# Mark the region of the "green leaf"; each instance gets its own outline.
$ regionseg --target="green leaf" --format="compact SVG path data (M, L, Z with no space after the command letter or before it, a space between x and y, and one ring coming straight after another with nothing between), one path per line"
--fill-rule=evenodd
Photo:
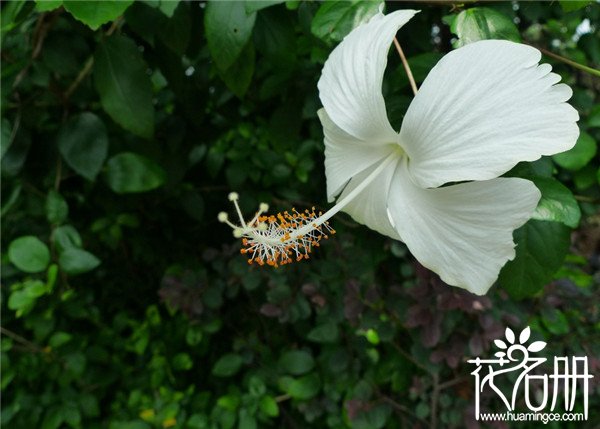
M0 15L1 28L0 33L4 47L4 35L16 27L26 18L30 16L30 12L34 7L34 3L27 1L14 1L12 2L7 2L3 3Z
M107 163L107 168L106 175L108 184L113 191L120 194L146 192L160 187L166 181L166 174L160 166L151 160L134 153L125 152L116 155L109 159Z
M50 190L48 194L46 201L45 207L46 211L46 217L48 221L52 224L58 224L63 222L67 218L68 214L68 206L66 202L62 196L54 190Z
M341 0L322 2L311 24L311 30L312 34L321 39L328 42L339 42L357 26L368 21L373 16L378 13L382 1L364 1L356 0L350 1Z
M250 39L256 18L256 13L247 14L246 9L245 2L239 1L216 1L214 0L207 3L205 15L205 31L209 50L214 61L218 69L224 71L231 67L241 54L244 48Z
M4 156L4 155L9 148L12 142L11 140L12 128L10 122L6 118L2 118L1 122L0 133L0 161Z
M0 210L0 218L4 217L11 209L16 203L19 199L21 192L22 188L21 184L17 184L7 198L5 202L4 201Z
M229 353L223 356L216 362L212 369L212 375L219 377L229 377L235 375L239 371L241 367L243 362L242 357L236 354Z
M49 267L46 274L47 279L46 280L46 290L51 291L55 285L58 274L58 265L53 263Z
M271 6L283 3L287 0L245 0L245 8L247 15L252 13Z
M575 171L579 170L588 164L594 157L597 151L597 146L593 137L585 132L582 131L574 147L568 151L553 156L553 160L560 166L568 170Z
M251 83L255 64L255 51L252 43L248 43L240 56L232 66L225 71L220 71L219 74L229 89L239 98L243 98Z
M580 170L576 171L573 175L575 185L578 190L585 190L597 183L597 171L594 165L589 164Z
M173 369L183 371L191 369L193 367L193 363L192 359L189 354L185 353L178 353L178 354L174 356L172 364L173 364Z
M548 331L554 335L565 335L572 331L571 330L567 318L563 312L555 308L550 308L544 307L541 311L541 318L544 325Z
M535 178L534 183L543 194L532 217L533 219L560 222L572 228L576 228L578 226L581 216L580 208L571 191L557 180L550 178Z
M39 280L27 280L23 283L23 287L27 295L32 298L36 299L44 295L49 291L45 283Z
M451 31L458 36L458 40L455 44L455 48L480 40L491 39L503 39L518 42L521 40L519 32L516 26L510 18L503 14L492 9L483 7L477 7L465 10L458 14L452 22Z
M265 414L270 417L277 417L279 414L279 410L278 405L275 399L271 396L264 396L260 399L259 406L261 411Z
M369 343L376 345L380 343L380 339L379 335L376 330L372 329L368 329L365 334L365 336Z
M72 428L76 428L81 427L80 422L81 424L81 414L78 408L75 404L68 404L62 406L62 413L65 419L65 422Z
M17 318L21 316L28 313L34 306L36 301L35 297L30 296L25 289L21 289L12 292L8 300L8 308L15 311Z
M6 152L3 154L2 159L1 168L3 175L12 176L16 176L22 169L28 156L32 141L31 134L28 129L24 128L21 126L15 136L13 141L6 145ZM10 2L9 5L14 3Z
M36 6L36 10L39 12L46 12L54 10L58 8L63 5L63 0L35 0Z
M228 394L218 398L217 403L218 406L231 411L236 411L240 404L240 398L238 394Z
M309 352L298 350L292 350L294 351L289 351L283 354L279 360L279 366L288 373L294 375L301 375L306 373L313 369L314 365L314 359Z
M321 385L319 377L315 374L312 374L296 379L295 379L289 383L286 387L286 393L290 395L292 398L300 400L307 400L312 398L319 392Z
M37 273L45 270L50 261L50 253L48 247L40 240L36 237L32 236L25 236L16 239L10 243L8 250L8 258L14 265L22 271L29 273Z
M79 392L79 402L80 408L85 416L90 417L96 417L100 415L98 401L96 397L92 394Z
M57 248L59 252L63 252L65 250L69 248L80 248L82 245L82 240L79 233L73 226L69 225L64 225L55 229L52 235L52 239Z
M18 318L30 312L34 306L38 298L49 293L50 289L42 280L33 280L29 279L20 284L16 283L13 287L20 286L20 289L14 290L8 299L8 308L15 311Z
M202 340L203 336L203 332L201 327L196 325L190 325L187 330L186 333L186 342L188 345L193 347L199 345Z
M158 9L165 15L170 18L172 17L179 4L179 0L159 0Z
M60 152L67 163L77 173L93 182L102 167L108 152L108 140L106 128L102 120L94 114L89 112L85 112L71 118L61 129L57 138L57 142Z
M564 12L569 12L577 10L583 8L592 3L592 1L590 0L560 0L559 3Z
M84 373L87 361L85 355L80 352L75 352L68 355L64 357L64 366L66 370L70 373L75 376L79 376Z
M590 128L596 128L600 127L600 103L592 108L588 116L587 125Z
M308 333L307 338L312 341L322 343L332 343L336 341L339 335L339 333L337 325L333 323L327 323L322 325L321 325L314 328Z
M298 43L294 21L288 12L280 8L263 11L258 14L253 36L253 42L257 51L263 55L270 65L279 70L285 70L292 74L297 66Z
M98 29L101 25L114 20L124 13L124 12L133 2L133 0L126 1L126 0L113 1L109 0L95 1L64 0L63 4L66 10L70 12L75 18L94 30Z
M514 232L514 239L517 246L515 259L507 263L500 272L499 280L504 289L515 299L520 299L537 294L552 278L554 273L560 268L569 248L571 229L561 223L535 220L531 220Z
M68 274L75 275L84 273L92 270L100 264L100 260L92 254L84 250L72 247L67 249L60 254L59 263L62 270Z
M161 29L158 33L160 40L169 48L181 56L186 52L189 43L191 31L192 21L191 13L189 3L182 2L171 17Z
M59 428L64 421L64 417L62 411L59 407L53 406L47 410L43 421L41 425L41 429L55 429Z
M238 429L256 429L257 427L256 419L251 415L247 409L243 408L239 410L239 418Z
M48 342L49 345L54 349L59 347L65 344L71 340L72 339L72 335L66 332L64 332L58 331L60 332L55 332L50 338Z
M117 35L108 38L98 45L95 55L94 76L95 86L100 98L102 106L112 119L126 129L139 136L146 138L151 138L154 132L154 109L152 101L153 94L150 77L146 72L147 68L137 47L133 41L125 36Z

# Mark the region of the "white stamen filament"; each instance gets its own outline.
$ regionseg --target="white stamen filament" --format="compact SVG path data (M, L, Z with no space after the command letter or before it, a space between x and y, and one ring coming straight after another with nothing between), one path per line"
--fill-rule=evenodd
M250 255L249 263L256 262L260 265L264 265L265 261L269 265L276 266L293 262L292 255L298 262L302 259L310 259L308 255L313 247L318 247L321 238L328 238L327 232L333 234L336 232L329 226L327 221L341 210L366 188L377 176L393 162L400 157L395 151L382 161L378 167L374 170L357 186L334 206L324 214L319 213L318 218L313 210L300 213L293 209L291 213L285 212L276 216L260 216L269 209L267 204L261 203L257 212L250 222L245 222L238 204L238 194L233 192L229 194L229 198L233 203L239 218L241 226L237 226L229 221L226 213L221 212L218 217L219 221L225 223L231 227L236 238L243 238L241 253Z
M388 165L398 157L397 153L392 153L366 178L352 191L324 214L314 221L312 225L318 226L327 221L341 210L368 186ZM306 225L290 235L291 239L303 235L310 230L310 225Z

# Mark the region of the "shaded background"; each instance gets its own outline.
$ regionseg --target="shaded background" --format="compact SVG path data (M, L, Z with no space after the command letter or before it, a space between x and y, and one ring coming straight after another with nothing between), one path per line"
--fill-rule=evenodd
M600 420L599 214L599 165L596 147L600 132L599 78L592 71L600 66L599 6L592 2L390 3L386 9L414 8L422 11L397 34L418 82L453 47L487 37L526 42L574 62L543 56L575 91L571 102L580 112L582 133L575 150L516 168L511 174L533 179L543 192L546 208L514 235L520 252L485 298L448 286L415 262L405 246L339 215L331 222L339 233L315 251L311 261L274 270L249 267L229 229L215 220L219 210L230 210L227 192L238 190L244 211L250 215L263 200L276 210L315 206L326 210L322 131L316 112L320 106L316 85L326 56L353 27L378 11L379 2L128 2L59 2L2 2L2 424L9 428L99 428L122 429L175 428L328 428L475 427L471 356L492 356L507 325L518 333L529 324L533 339L548 342L542 356L587 355L595 378L590 395L590 420L576 427L599 427ZM383 87L391 123L398 129L413 95L396 52L391 52ZM482 398L482 410L503 411L502 404L490 395ZM536 423L516 423L515 428L539 427ZM574 412L583 410L580 396ZM575 427L562 423L546 427Z

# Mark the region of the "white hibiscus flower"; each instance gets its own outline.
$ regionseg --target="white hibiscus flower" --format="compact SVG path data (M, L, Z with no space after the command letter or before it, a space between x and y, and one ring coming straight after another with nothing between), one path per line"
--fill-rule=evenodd
M276 216L261 216L266 206L247 224L240 215L241 226L232 225L223 212L219 219L230 224L236 235L245 239L243 253L249 254L251 261L275 265L305 258L322 237L333 232L326 221L341 210L375 231L404 242L419 262L436 273L448 284L464 288L476 294L485 294L495 281L503 265L516 256L512 233L530 218L542 195L532 182L518 178L498 178L518 163L565 151L573 147L579 134L576 110L566 103L573 93L546 64L538 65L542 54L533 47L501 40L479 41L450 52L431 70L409 107L398 132L389 122L382 92L382 82L389 50L396 32L418 11L402 10L386 15L378 13L368 23L358 26L335 48L326 62L318 86L323 108L319 112L325 135L325 163L328 199L338 203L325 214L291 212ZM231 196L237 206L237 194Z

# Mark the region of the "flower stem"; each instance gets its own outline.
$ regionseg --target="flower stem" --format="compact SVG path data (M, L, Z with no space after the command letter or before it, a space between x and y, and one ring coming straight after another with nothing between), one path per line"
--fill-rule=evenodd
M416 96L418 89L409 65L401 47L396 37L394 37L393 41L401 60L408 77L411 87L415 96Z
M343 198L333 207L314 221L309 224L305 225L290 235L290 241L304 235L325 222L340 211L368 186L378 175L394 161L398 159L397 153L393 152L384 159L377 168L366 177L359 185Z

